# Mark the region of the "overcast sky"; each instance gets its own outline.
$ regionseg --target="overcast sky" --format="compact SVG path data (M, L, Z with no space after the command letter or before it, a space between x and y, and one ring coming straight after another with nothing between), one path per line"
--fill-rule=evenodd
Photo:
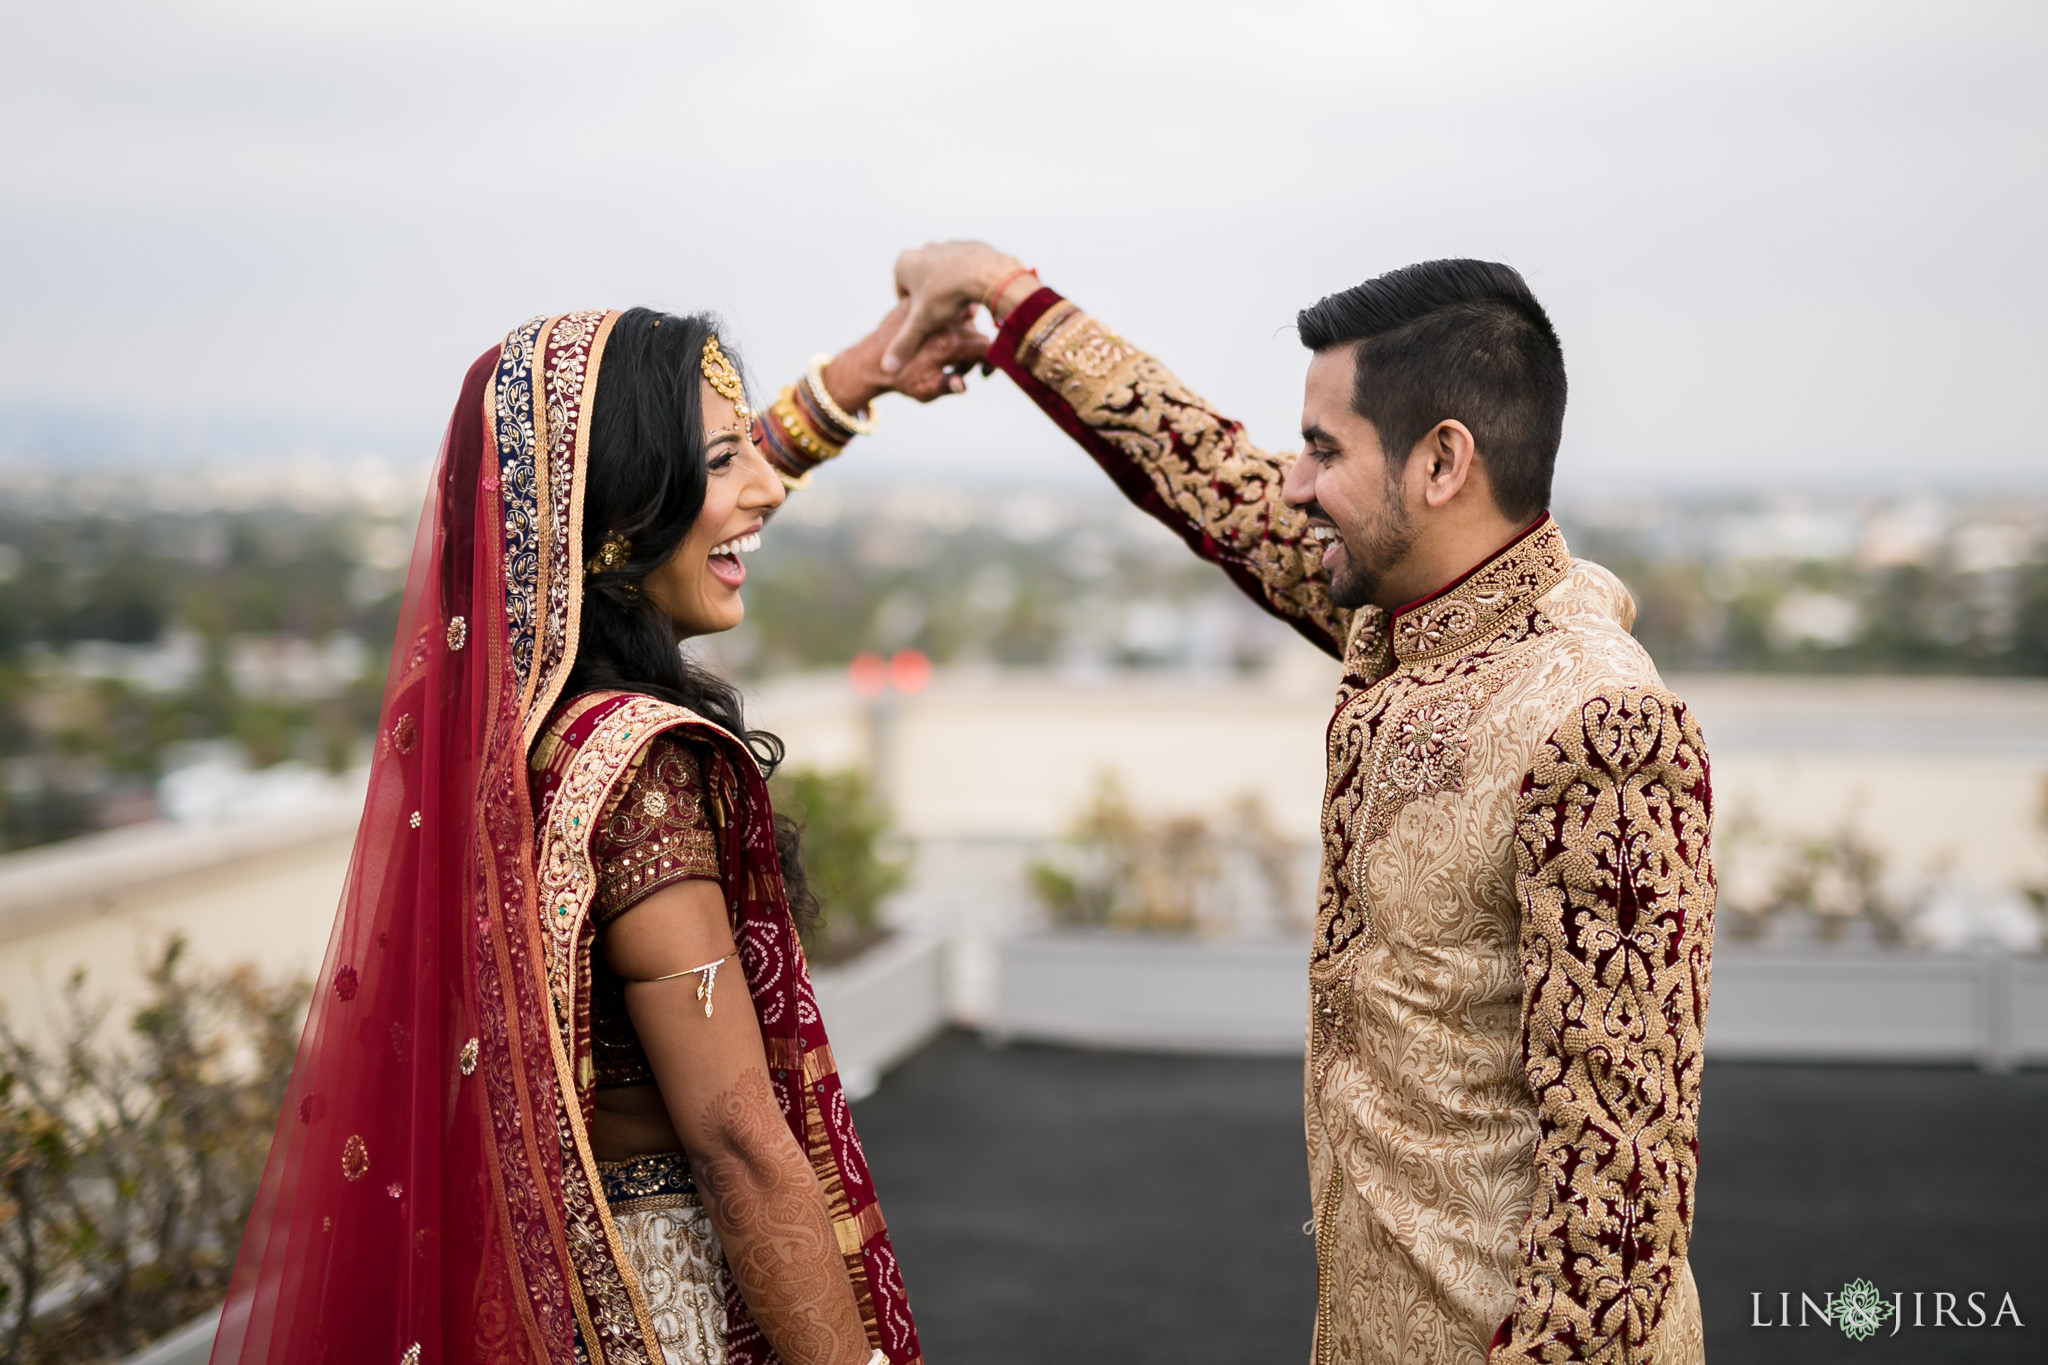
M1524 270L1561 329L1574 386L1560 480L1568 492L1854 486L2047 490L2048 4L2028 3L1444 3L1398 0L1039 4L310 0L287 4L9 0L0 80L0 435L15 445L157 449L167 441L379 451L409 461L432 453L466 364L525 315L588 306L714 307L732 321L757 388L773 392L814 352L850 342L888 306L894 252L930 238L976 235L1011 250L1276 446L1295 440L1303 357L1290 325L1301 305L1387 268L1447 254L1499 258ZM886 430L856 456L868 476L1080 474L1082 458L998 378L931 411L885 403Z

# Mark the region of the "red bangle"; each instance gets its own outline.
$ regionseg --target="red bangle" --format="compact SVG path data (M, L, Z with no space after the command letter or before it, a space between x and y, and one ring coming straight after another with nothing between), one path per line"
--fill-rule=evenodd
M1023 275L1039 276L1036 268L1020 266L1001 277L997 282L983 297L982 303L993 318L997 302L1008 285Z

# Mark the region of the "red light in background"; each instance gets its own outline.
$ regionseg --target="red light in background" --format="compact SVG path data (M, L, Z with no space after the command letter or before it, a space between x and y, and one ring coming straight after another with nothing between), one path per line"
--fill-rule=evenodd
M904 649L893 655L888 664L889 680L896 690L905 694L914 694L924 689L930 682L934 668L928 656L916 649Z
M888 669L879 655L872 653L860 653L853 658L848 667L848 680L856 694L865 698L878 697L888 687Z

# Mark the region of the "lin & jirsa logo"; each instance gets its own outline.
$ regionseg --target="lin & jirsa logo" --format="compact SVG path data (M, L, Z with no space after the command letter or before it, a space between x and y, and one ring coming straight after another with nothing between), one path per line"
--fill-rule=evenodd
M1858 1278L1847 1282L1839 1292L1824 1292L1820 1302L1800 1290L1796 1311L1792 1301L1794 1291L1780 1291L1777 1320L1772 1320L1766 1308L1764 1291L1752 1291L1752 1328L1834 1326L1854 1340L1869 1340L1890 1323L1890 1336L1906 1328L1988 1328L2025 1327L2011 1292L2001 1293L1995 1311L1989 1304L1994 1291L1896 1291L1887 1296L1868 1279Z

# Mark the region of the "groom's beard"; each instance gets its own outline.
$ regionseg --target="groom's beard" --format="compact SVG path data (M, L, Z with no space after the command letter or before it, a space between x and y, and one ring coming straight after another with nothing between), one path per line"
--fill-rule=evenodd
M1330 599L1335 606L1352 611L1371 603L1387 574L1406 558L1416 540L1411 521L1397 497L1390 495L1382 510L1371 522L1348 533L1339 527L1339 537L1343 547L1331 572Z

